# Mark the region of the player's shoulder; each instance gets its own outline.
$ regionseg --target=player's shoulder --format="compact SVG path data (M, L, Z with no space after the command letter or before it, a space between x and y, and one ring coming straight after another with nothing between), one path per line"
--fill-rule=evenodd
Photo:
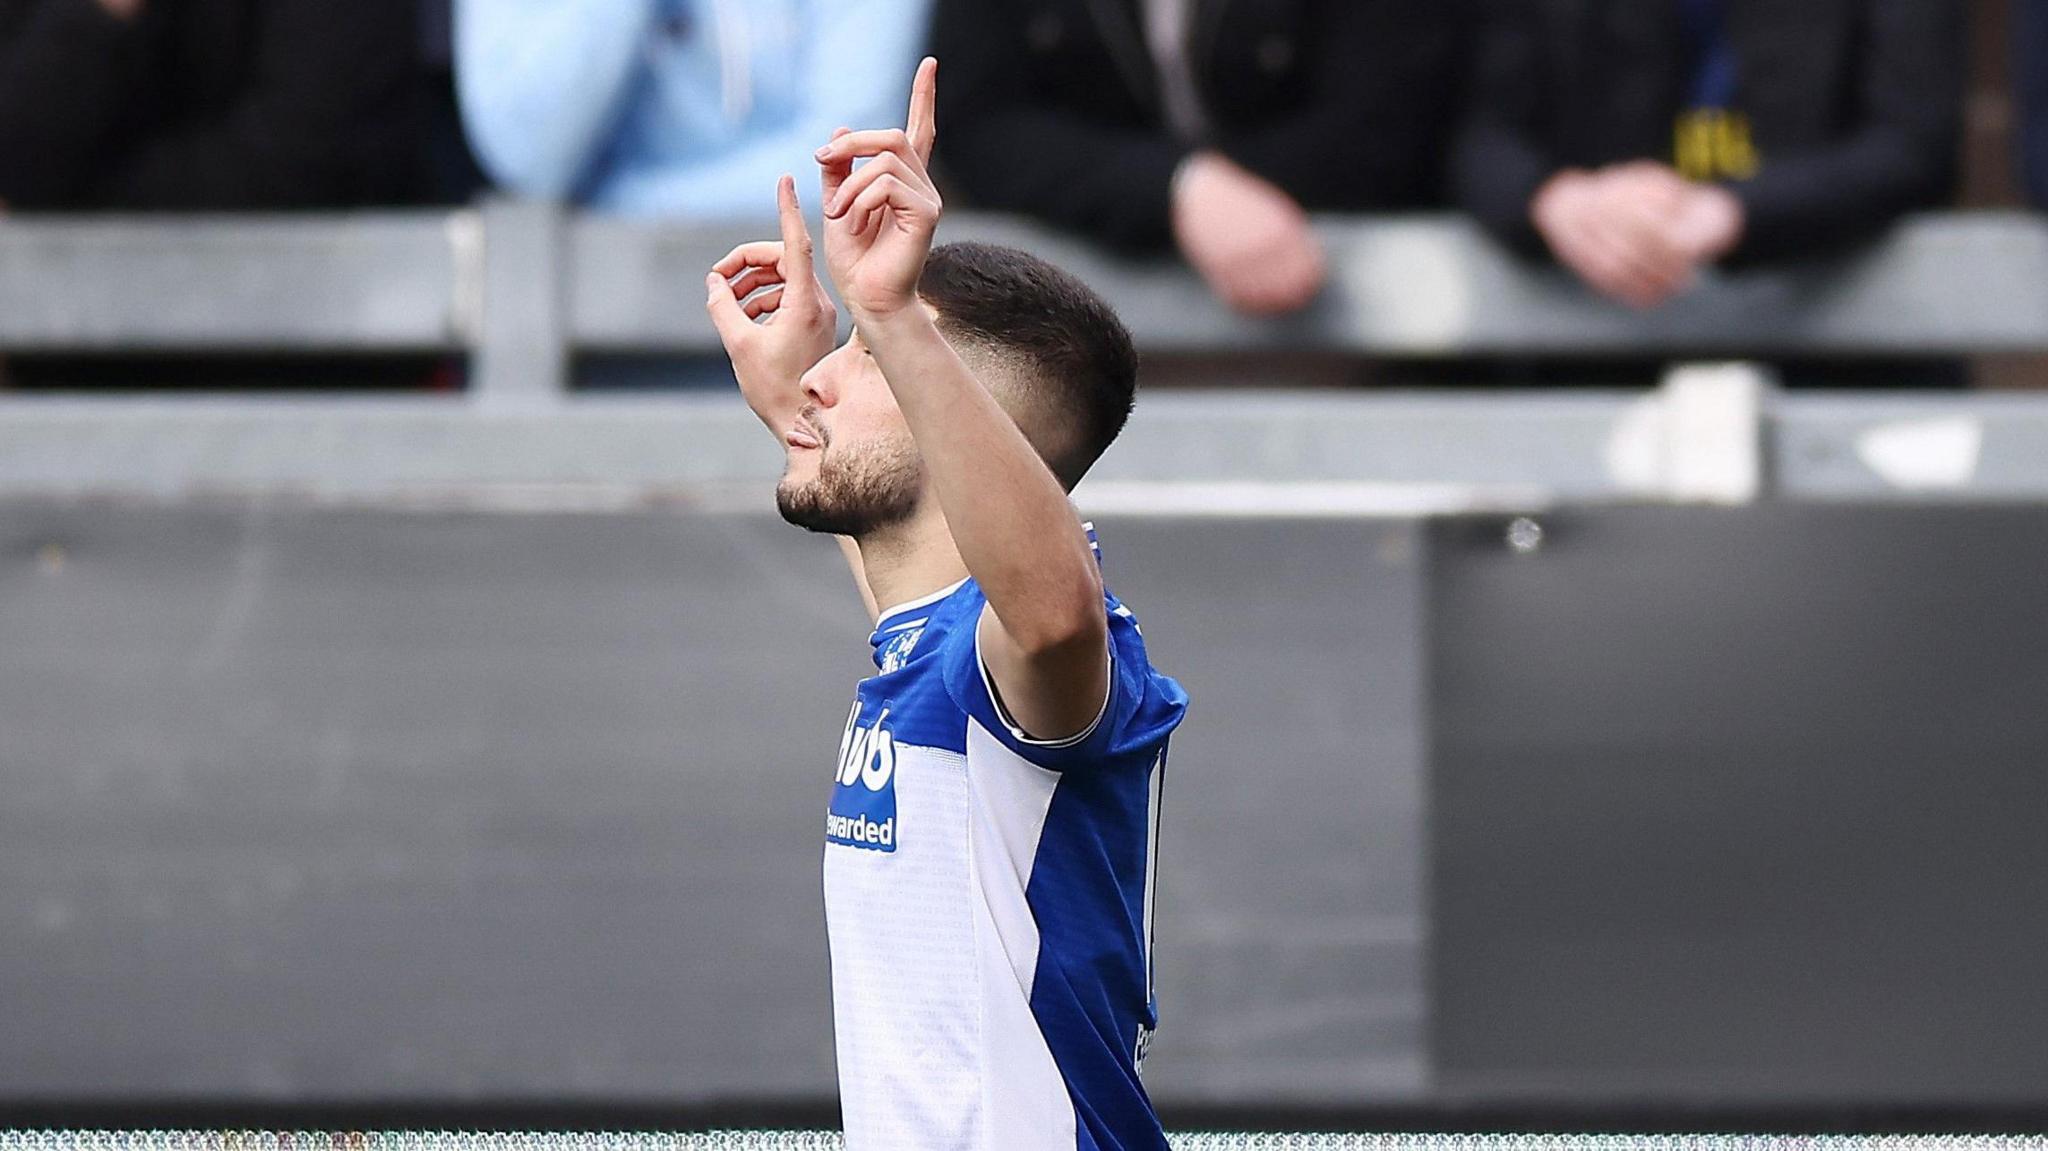
M961 713L1032 762L1059 770L1087 763L1115 763L1153 753L1178 724L1188 699L1179 684L1153 667L1136 612L1107 590L1103 602L1114 682L1102 716L1087 738L1053 746L1028 740L1003 713L979 651L979 624L989 601L971 578L907 610L885 611L877 629L877 661L883 674L864 683L864 693L887 697L896 714L920 727L934 741Z
M979 669L979 625L989 600L971 577L912 604L883 612L875 633L878 666L887 675L952 670L960 677ZM1119 677L1154 687L1155 693L1169 701L1185 702L1179 685L1158 671L1152 663L1143 627L1135 610L1106 587L1103 604L1111 654Z
M1186 692L1180 684L1155 666L1147 647L1145 633L1135 612L1112 593L1106 593L1106 608L1109 618L1109 636L1114 673L1120 680L1119 689L1130 696L1149 726L1156 727L1162 735L1176 726L1188 703Z
M1112 592L1105 590L1105 607L1108 617L1110 641L1114 653L1119 659L1136 663L1149 671L1151 667L1144 630L1136 612Z
M890 629L907 630L913 625L921 630L923 643L927 650L947 644L975 645L978 626L989 600L972 578L955 586L942 598L913 611L894 613L896 618L885 617L877 632ZM1106 587L1103 606L1112 646L1118 654L1144 655L1144 635L1136 612Z

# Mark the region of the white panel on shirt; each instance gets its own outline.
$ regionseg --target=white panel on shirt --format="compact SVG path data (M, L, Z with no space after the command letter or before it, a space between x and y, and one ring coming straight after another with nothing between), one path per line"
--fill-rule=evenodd
M1030 874L1058 775L1026 762L968 719L967 756L899 744L896 758L897 849L888 853L827 844L825 870L841 1101L848 1151L1036 1151L1076 1147L1074 1106L1029 1006L1040 938L1025 897Z
M1039 930L1025 898L1033 865L1059 775L1022 759L971 717L967 722L969 777L975 800L971 846L979 896L976 906L989 1051L982 1091L992 1136L988 1148L1075 1148L1076 1118L1071 1098L1029 1005L1040 947Z

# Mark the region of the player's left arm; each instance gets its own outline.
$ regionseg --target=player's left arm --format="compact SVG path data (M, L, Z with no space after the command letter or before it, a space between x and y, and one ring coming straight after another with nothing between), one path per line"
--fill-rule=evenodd
M1084 733L1102 713L1109 690L1108 628L1103 589L1092 549L1063 489L1013 420L963 363L915 292L943 206L925 166L935 133L936 64L928 59L918 71L908 129L841 134L819 152L824 182L828 263L866 348L875 358L916 441L959 553L989 602L979 626L980 655L1011 718L1033 739L1055 741Z

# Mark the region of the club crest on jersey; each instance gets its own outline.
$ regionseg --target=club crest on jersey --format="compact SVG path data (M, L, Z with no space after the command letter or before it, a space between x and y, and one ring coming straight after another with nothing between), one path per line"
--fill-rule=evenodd
M883 674L889 674L899 670L906 665L924 629L919 627L904 631L891 638L882 649L880 669Z
M825 823L828 843L892 853L897 847L897 809L895 789L896 745L887 725L890 709L885 706L870 725L860 724L860 705L855 703L842 738L833 794Z

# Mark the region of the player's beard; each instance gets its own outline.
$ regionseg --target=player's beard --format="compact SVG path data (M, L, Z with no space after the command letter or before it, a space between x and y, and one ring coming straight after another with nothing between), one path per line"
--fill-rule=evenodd
M861 539L910 519L917 510L923 485L923 467L913 442L907 437L834 451L828 435L823 437L817 475L807 482L793 483L786 477L776 490L778 510L787 522L811 531Z

